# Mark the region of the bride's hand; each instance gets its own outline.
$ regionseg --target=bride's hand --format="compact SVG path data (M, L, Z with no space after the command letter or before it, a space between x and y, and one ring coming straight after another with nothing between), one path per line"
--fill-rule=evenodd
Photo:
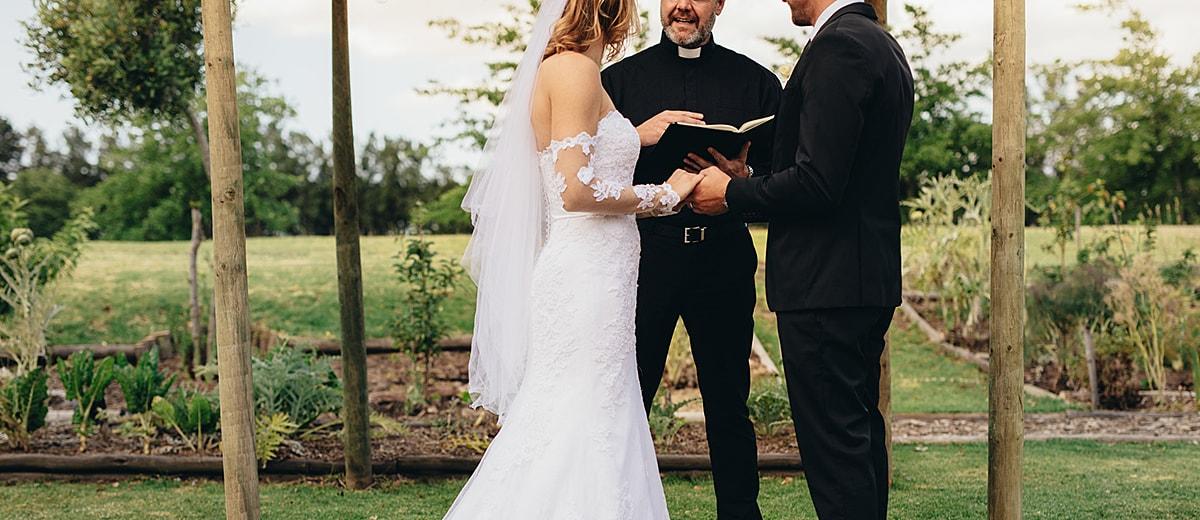
M681 169L677 169L666 182L679 196L681 201L685 200L689 197L696 186L703 177L698 174L693 174Z

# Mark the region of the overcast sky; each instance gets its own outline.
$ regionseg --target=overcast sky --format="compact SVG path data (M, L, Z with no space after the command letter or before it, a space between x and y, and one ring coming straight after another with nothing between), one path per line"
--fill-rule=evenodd
M426 25L431 18L456 17L471 23L497 19L502 15L500 0L351 0L350 5L351 61L355 131L358 139L373 131L426 141L441 122L453 116L453 101L419 96L414 90L432 79L451 84L468 83L485 75L479 50L448 40L443 33ZM274 81L274 91L282 95L299 111L294 126L316 136L327 135L330 122L329 2L325 0L241 0L234 36L235 55L240 67L252 68ZM72 102L60 88L39 92L32 90L20 65L29 55L19 42L23 34L18 21L32 17L32 0L5 0L0 3L0 112L21 129L36 123L54 137L73 119ZM1043 63L1058 59L1102 58L1112 55L1122 43L1117 21L1096 13L1081 14L1071 7L1077 0L1028 0L1030 63ZM806 32L790 25L786 6L779 0L728 0L725 13L719 18L715 32L718 42L768 65L779 59L760 38L769 35L807 36ZM930 9L938 29L965 34L949 57L982 60L991 46L992 10L989 0L912 0ZM1200 0L1132 0L1160 33L1162 45L1181 64L1200 51L1198 28ZM891 24L898 27L908 23L898 0L891 1ZM653 15L652 35L658 32L658 1L639 0Z

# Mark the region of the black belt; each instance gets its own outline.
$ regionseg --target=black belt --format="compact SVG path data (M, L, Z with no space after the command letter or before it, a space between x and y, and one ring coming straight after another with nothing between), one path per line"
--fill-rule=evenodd
M690 245L712 240L722 240L747 231L746 224L739 222L729 222L708 226L683 226L669 225L651 222L642 222L639 226L640 230L653 236L667 239Z

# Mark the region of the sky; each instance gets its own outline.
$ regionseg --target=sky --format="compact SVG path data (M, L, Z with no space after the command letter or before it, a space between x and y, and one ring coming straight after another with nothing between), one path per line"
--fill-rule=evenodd
M427 142L434 135L447 133L438 126L455 115L454 100L419 96L415 90L433 79L449 85L470 84L486 75L480 50L451 40L442 32L427 25L433 18L456 17L466 22L484 22L502 17L501 0L351 0L349 7L352 91L356 140L362 140L370 131ZM330 124L330 9L328 0L240 0L234 35L235 58L240 69L253 69L273 81L271 89L289 101L298 111L292 127L315 136L328 136ZM20 42L24 34L19 22L33 16L33 0L6 0L0 3L0 113L20 128L36 125L55 137L69 124L77 124L68 92L58 86L34 91L21 65L30 55ZM1072 7L1078 0L1028 0L1028 59L1031 64L1112 56L1122 44L1118 21L1098 13L1080 13ZM786 6L779 0L729 0L714 32L718 42L768 65L779 61L772 48L761 40L763 36L807 37L807 30L791 26ZM909 0L929 9L938 31L962 33L964 37L945 58L979 61L986 57L992 44L992 3L987 0ZM1132 0L1161 35L1161 46L1181 65L1200 52L1196 28L1200 17L1200 0ZM892 0L890 11L892 27L902 27L908 22L899 0ZM657 0L638 0L652 15L651 35L659 33Z

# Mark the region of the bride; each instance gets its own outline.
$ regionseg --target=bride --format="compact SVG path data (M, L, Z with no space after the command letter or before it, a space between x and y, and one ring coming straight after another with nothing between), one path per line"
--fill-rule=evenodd
M445 519L602 520L656 520L669 518L652 441L641 399L635 361L634 310L640 244L634 218L672 214L701 178L679 170L663 185L631 185L641 143L633 125L616 110L600 84L600 62L619 56L625 39L637 21L636 0L545 0L484 154L489 163L475 176L462 206L472 213L475 229L463 261L479 287L470 370L472 404L498 414L502 427L447 514Z

